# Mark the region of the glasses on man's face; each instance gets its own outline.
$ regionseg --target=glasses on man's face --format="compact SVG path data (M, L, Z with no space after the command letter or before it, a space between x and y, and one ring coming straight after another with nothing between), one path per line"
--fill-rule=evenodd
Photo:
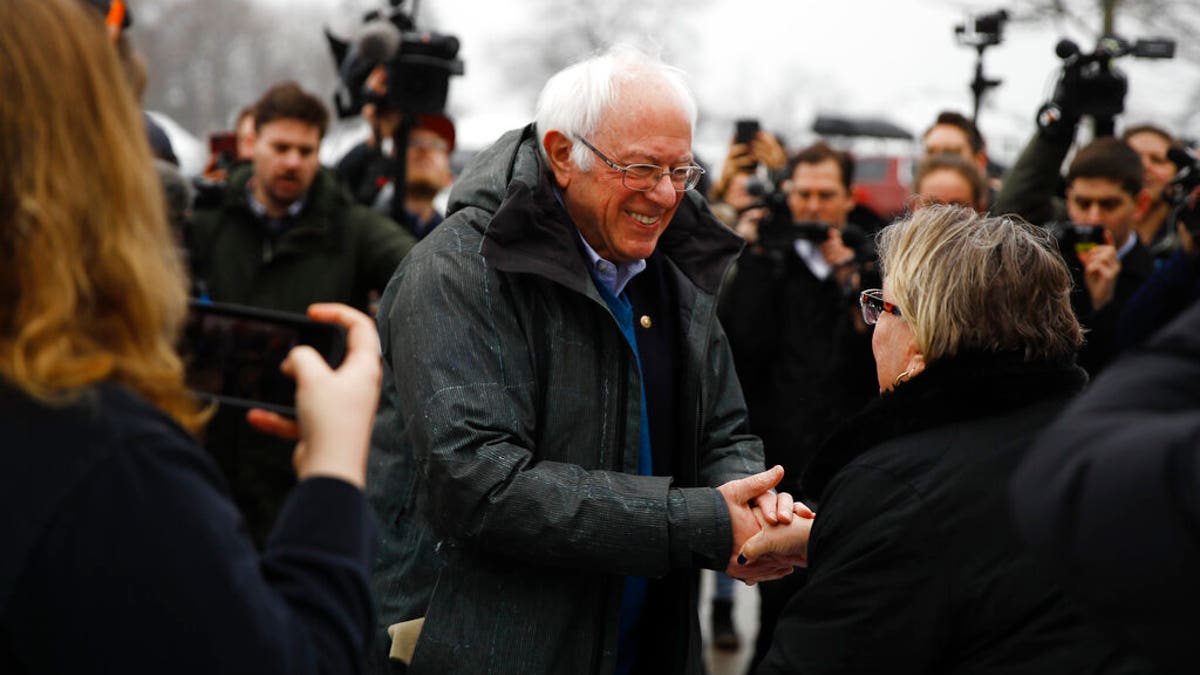
M868 325L876 325L881 313L886 312L901 317L901 310L894 304L883 300L883 291L879 289L869 289L861 292L859 302L864 322Z
M657 187L663 176L668 176L675 191L681 192L694 188L705 171L701 166L691 165L668 169L652 164L631 164L623 167L618 165L607 157L581 136L579 140L608 166L622 174L622 182L625 188L637 191L649 191Z

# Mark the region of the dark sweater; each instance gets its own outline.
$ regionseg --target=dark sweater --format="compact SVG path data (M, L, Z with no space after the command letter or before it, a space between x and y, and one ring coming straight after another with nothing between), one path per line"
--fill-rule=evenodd
M367 585L367 567L375 531L361 492L343 481L326 478L307 479L295 489L261 557L255 552L215 464L183 429L141 398L119 385L100 384L70 406L48 407L0 381L0 537L5 543L0 562L0 672L210 673L357 672L374 615Z

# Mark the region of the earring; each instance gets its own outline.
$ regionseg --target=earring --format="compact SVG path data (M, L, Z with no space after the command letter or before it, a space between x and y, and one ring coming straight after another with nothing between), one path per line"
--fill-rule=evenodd
M893 387L897 386L901 383L907 380L911 375L911 369L910 369L898 374L893 383Z

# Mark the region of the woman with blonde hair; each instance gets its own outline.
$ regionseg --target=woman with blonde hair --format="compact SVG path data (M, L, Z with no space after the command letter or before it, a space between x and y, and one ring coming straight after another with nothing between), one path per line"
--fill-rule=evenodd
M1073 359L1083 334L1070 306L1071 278L1050 234L1019 219L986 217L963 207L930 206L882 230L877 241L884 288L861 292L863 320L874 327L872 341L881 395L832 435L803 477L804 494L817 498L816 518L767 529L742 550L748 559L781 554L808 561L808 582L784 610L759 673L1107 673L1139 671L1085 619L1028 554L1008 514L1008 479L1037 434L1088 381Z
M301 481L261 558L252 548L215 464L193 440L207 413L186 389L174 344L186 312L186 278L165 220L163 199L136 104L102 25L80 0L6 0L0 4L0 92L0 367L0 636L0 672L198 672L344 672L357 670L373 614L366 580L373 530L361 491L371 422L379 387L378 341L369 318L340 305L316 305L309 316L346 327L350 353L336 372L308 347L292 350L283 369L297 379L297 420L255 410L250 419L258 428L299 438L294 460Z

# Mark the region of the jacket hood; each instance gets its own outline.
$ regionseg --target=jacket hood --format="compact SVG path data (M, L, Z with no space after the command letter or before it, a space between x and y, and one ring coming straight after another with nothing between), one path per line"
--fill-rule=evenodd
M1088 381L1086 372L1069 360L1025 362L1021 353L962 353L936 362L919 375L886 392L837 427L820 449L803 477L804 495L817 499L840 469L867 451L891 439L955 423L1001 415L1048 401L1067 398L1080 392Z
M580 255L577 230L553 194L551 175L538 148L539 139L535 126L531 124L523 128L507 132L496 143L476 157L455 183L447 210L451 214L471 206L493 214L485 225L482 253L504 271L538 273L574 287L587 274ZM691 282L707 293L716 295L728 267L740 252L743 245L742 239L713 216L704 199L693 191L688 191L670 223L659 239L657 249L673 261Z

